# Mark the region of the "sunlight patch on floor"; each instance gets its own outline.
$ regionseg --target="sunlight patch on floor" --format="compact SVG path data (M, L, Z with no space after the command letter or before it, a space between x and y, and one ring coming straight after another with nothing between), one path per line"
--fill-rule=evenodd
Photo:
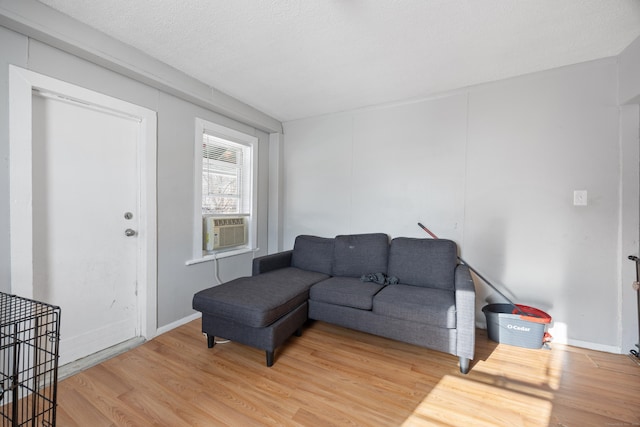
M403 424L404 427L415 426L453 426L462 424L477 426L548 426L552 414L554 394L558 389L561 381L563 356L562 352L550 350L531 350L499 345L487 360L480 360L474 364L469 375L445 375L415 409Z
M542 393L535 387L519 391L506 389L498 385L494 385L449 375L444 377L414 411L410 418L405 421L404 426L427 425L460 425L489 426L509 425L546 426L550 417L552 405L549 398L550 393Z

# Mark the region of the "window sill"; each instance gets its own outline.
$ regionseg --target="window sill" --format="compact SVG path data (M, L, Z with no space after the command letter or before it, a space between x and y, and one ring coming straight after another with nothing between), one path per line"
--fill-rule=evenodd
M258 248L254 249L245 247L243 248L236 249L225 251L221 251L208 254L203 254L202 258L197 258L186 261L185 263L187 266L201 263L228 257L236 256L257 251Z

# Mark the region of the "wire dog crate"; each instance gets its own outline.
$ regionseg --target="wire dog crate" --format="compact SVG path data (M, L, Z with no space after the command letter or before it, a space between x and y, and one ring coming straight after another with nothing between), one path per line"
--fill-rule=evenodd
M59 348L60 307L0 292L0 417L3 426L41 426L46 427L55 426Z

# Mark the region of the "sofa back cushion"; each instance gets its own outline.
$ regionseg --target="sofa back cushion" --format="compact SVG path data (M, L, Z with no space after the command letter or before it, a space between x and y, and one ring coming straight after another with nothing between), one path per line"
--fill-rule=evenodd
M343 235L336 236L334 246L332 275L336 276L351 277L361 277L362 275L381 272L386 274L389 249L389 238L386 234L380 233Z
M441 239L437 240L399 237L392 240L389 253L388 275L397 277L402 284L452 290L454 289L454 278L457 261L457 244L451 240Z
M334 239L307 235L300 235L296 237L290 266L305 270L323 273L329 275L332 273L332 263L334 251Z

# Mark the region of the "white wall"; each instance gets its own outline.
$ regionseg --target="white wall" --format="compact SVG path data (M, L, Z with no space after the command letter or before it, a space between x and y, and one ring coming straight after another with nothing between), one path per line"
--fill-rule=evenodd
M621 318L623 351L632 348L636 349L635 344L640 345L638 321L640 316L638 304L638 292L633 290L631 284L636 278L635 264L625 259L629 255L640 256L639 250L640 226L638 219L640 215L640 209L638 197L640 193L640 172L638 168L638 162L640 147L640 93L640 37L625 49L618 57L619 67L619 100L621 104L620 126L621 132L620 136L622 173L621 188L622 199L620 240L621 244L621 258L625 258L621 267L621 287L620 291L621 305Z
M269 135L254 128L173 96L155 88L0 26L0 96L0 116L0 216L0 291L10 291L9 210L8 64L12 64L142 106L157 112L158 118L157 187L158 211L158 327L164 327L193 314L191 303L194 292L216 284L213 261L187 266L185 262L192 259L193 201L195 118L198 117L259 137L259 180L258 219L259 225L258 244L261 248L257 255L266 254L267 243ZM223 281L251 273L252 253L219 260L219 276Z
M620 351L620 191L621 181L616 59L606 59L480 86L419 102L369 109L285 123L284 172L284 247L291 247L296 234L307 233L328 236L345 233L380 231L395 236L428 237L415 225L419 220L441 237L451 238L459 244L462 257L517 303L528 304L549 312L554 320L553 332L558 340L613 351ZM480 308L488 301L499 301L499 297L485 285L478 282L478 324L485 324ZM588 190L588 207L572 206L573 190Z
M461 239L464 206L467 94L460 94L429 101L285 123L284 176L284 243L290 248L296 235L306 233L329 236L341 233L384 231L394 235L423 237L425 233L416 226L419 221L446 237Z
M466 204L464 253L469 262L481 266L487 277L509 289L515 301L539 307L551 314L558 327L551 333L563 340L561 324L566 324L567 339L618 347L618 249L620 157L618 138L617 78L615 60L603 60L475 88L470 91L469 120L468 182ZM588 206L573 206L573 190L588 190Z
M11 273L10 242L9 189L10 185L9 180L9 83L8 69L10 64L25 67L27 62L27 39L0 26L0 45L2 49L0 53L0 291L8 291L10 287Z
M619 65L619 99L621 104L636 104L640 103L640 36L630 44L618 57Z

